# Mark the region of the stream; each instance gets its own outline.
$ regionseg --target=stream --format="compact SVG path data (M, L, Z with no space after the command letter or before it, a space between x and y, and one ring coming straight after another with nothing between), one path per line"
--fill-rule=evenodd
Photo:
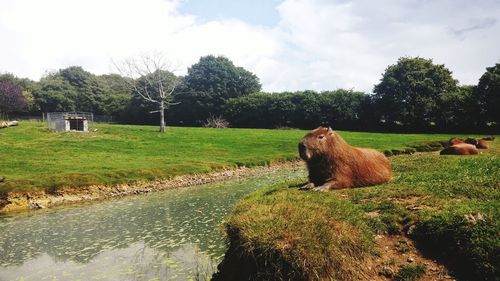
M15 280L189 280L205 280L210 277L223 257L226 247L224 231L221 225L235 203L244 196L262 187L287 180L305 176L304 171L288 168L274 172L248 178L164 191L103 201L0 216L0 281Z

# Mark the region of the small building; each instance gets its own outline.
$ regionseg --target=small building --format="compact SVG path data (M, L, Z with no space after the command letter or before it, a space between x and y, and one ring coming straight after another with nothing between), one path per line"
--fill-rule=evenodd
M89 126L93 121L93 114L86 112L51 112L45 114L49 130L61 132L70 131L89 132Z

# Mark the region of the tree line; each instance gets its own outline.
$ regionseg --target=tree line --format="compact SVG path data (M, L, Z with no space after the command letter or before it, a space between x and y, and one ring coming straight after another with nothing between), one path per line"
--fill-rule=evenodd
M131 124L158 124L158 107L129 85L144 85L152 75L165 77L164 81L174 81L176 86L164 112L167 125L188 126L202 126L208 118L218 117L224 119L233 127L272 128L297 128L310 129L322 124L328 124L337 129L421 132L443 131L470 132L500 132L500 62L486 69L476 85L462 85L452 76L452 72L443 65L433 63L431 59L416 57L402 57L395 64L388 66L378 83L370 94L350 89L341 89L319 92L308 90L295 92L261 93L261 85L257 76L244 68L235 66L227 57L204 56L189 68L186 75L179 77L167 70L135 77L117 74L95 75L78 66L69 67L46 75L38 81L17 77L12 74L0 74L0 114L13 116L21 114L32 115L56 111L84 111L113 116L116 122ZM149 88L148 95L157 95L154 88Z

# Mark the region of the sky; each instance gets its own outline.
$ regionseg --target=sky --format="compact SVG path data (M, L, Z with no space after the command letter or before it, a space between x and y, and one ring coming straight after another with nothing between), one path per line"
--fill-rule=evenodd
M462 84L476 84L486 68L500 62L500 0L382 0L378 1L364 0L92 0L0 0L0 72L7 72L37 80L48 72L74 65L78 65L95 74L113 73L112 62L150 52L160 52L176 67L175 74L186 75L188 67L206 55L222 55L257 75L265 91L331 90L342 88L371 92L386 68L404 56L431 58L436 64L445 64Z

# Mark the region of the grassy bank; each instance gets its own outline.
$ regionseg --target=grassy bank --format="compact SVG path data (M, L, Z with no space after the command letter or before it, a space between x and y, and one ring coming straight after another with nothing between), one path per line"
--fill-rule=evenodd
M489 150L478 156L440 156L435 153L408 155L391 157L395 177L389 184L364 188L339 190L326 193L299 191L296 187L304 183L286 183L268 188L252 194L237 205L226 226L231 246L218 274L224 278L232 277L262 280L377 280L388 271L394 270L393 280L414 280L425 274L426 266L419 264L396 264L390 260L384 260L386 250L374 236L409 238L425 256L442 261L459 280L498 280L500 273L500 143L497 139ZM400 256L406 252L399 243ZM231 268L241 268L232 272Z
M141 180L151 180L171 177L182 174L201 173L229 167L261 165L272 162L297 158L296 145L306 132L298 130L223 129L189 128L169 127L164 135L158 134L158 126L140 126L96 124L97 132L85 133L59 133L49 132L43 123L33 122L21 122L19 126L0 130L0 176L6 177L4 182L0 183L0 191L50 189L62 186L79 186L97 184L111 184ZM382 151L389 149L402 149L423 141L448 139L449 135L390 134L342 132L343 136L354 145L373 147Z

